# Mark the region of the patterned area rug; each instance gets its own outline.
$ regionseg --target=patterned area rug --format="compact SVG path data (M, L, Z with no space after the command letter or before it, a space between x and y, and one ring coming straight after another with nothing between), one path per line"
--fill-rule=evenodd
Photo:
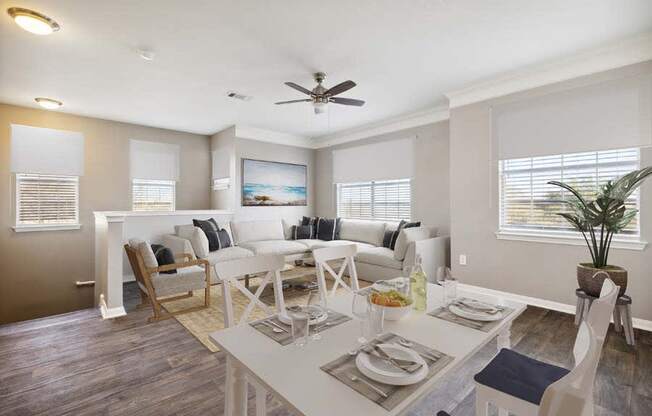
M211 290L211 302L209 308L194 312L178 315L173 317L179 322L207 348L214 353L220 350L209 339L209 334L225 327L224 322L222 289L220 285L212 285ZM284 290L285 303L289 306L306 303L309 293L311 289L300 286L316 281L316 272L314 267L296 267L282 272L282 277L285 283L292 285ZM202 305L204 301L204 290L197 290L192 297L162 304L167 311L172 312L194 306ZM234 305L236 323L250 301L235 288L230 288ZM269 283L260 298L263 302L273 308L274 304L273 286ZM250 321L266 317L266 312L257 306L248 317ZM259 284L259 278L250 278L250 290L254 293ZM317 301L318 294L315 286L313 302ZM333 281L327 278L327 287L332 287ZM340 286L338 293L345 290ZM361 281L360 286L367 285Z

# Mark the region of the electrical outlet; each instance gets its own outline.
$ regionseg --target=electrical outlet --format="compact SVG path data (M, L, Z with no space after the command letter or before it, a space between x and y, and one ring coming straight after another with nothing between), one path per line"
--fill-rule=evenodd
M459 264L462 265L467 265L467 256L465 254L461 254L460 256L459 254Z

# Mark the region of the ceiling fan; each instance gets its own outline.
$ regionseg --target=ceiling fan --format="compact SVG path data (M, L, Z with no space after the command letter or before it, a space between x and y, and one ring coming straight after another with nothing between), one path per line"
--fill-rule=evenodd
M364 105L365 101L357 99L334 97L356 86L355 82L348 80L327 89L322 84L327 75L322 72L318 72L313 75L318 86L310 90L292 82L285 82L286 85L311 97L306 99L275 102L276 105L304 102L312 102L315 114L320 114L326 111L326 104L331 103L360 107Z

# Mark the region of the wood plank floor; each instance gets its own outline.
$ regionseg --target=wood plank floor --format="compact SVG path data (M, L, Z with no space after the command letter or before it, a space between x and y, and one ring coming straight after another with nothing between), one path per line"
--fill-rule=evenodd
M136 300L133 285L126 290L126 305L131 311L126 318L103 322L95 310L85 310L38 320L0 326L0 415L221 415L223 407L224 358L221 353L210 353L174 319L152 324L145 323L150 310L134 310ZM595 391L596 415L652 416L652 333L637 331L637 348L627 347L622 335L609 332L598 372ZM571 315L530 307L513 325L512 342L516 350L542 360L567 367L572 365L572 345L576 332ZM410 412L411 416L431 416L441 409L450 411L453 416L474 416L474 400L472 376L495 355L495 342L487 346L438 386ZM280 416L290 414L271 397L269 415Z

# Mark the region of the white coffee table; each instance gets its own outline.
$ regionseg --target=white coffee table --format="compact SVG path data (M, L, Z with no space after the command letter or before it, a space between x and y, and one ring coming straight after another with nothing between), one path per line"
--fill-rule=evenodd
M262 386L298 414L309 416L336 416L354 415L375 416L402 415L438 382L498 335L498 349L510 346L510 330L513 320L525 310L526 305L476 293L459 291L458 295L503 305L514 310L502 322L487 333L430 316L413 312L401 321L385 322L385 330L435 349L454 357L453 361L419 388L392 411L388 411L363 396L319 368L357 346L357 339L360 332L359 323L353 320L324 331L320 341L312 341L303 347L291 345L282 346L259 332L247 324L215 332L210 335L211 340L226 353L227 364L225 416L244 416L247 412L247 378ZM329 299L329 308L351 316L352 294L344 294ZM441 306L442 290L440 286L428 284L428 312Z

